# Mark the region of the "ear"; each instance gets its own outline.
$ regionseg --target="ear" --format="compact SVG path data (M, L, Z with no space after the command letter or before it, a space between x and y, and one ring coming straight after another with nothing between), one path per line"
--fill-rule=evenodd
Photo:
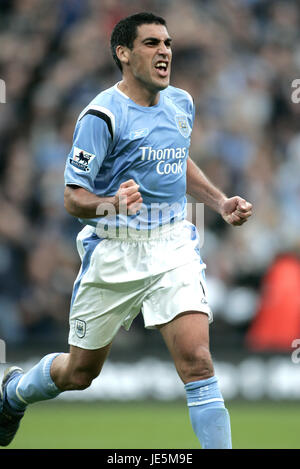
M123 66L129 64L129 49L125 46L119 45L118 47L117 45L116 52L117 56Z

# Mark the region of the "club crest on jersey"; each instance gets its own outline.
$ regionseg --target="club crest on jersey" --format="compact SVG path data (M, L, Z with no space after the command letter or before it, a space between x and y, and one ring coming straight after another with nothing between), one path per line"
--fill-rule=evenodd
M183 137L188 138L191 132L190 125L189 127L188 121L186 115L182 114L176 114L175 117L176 124L179 131Z
M80 338L83 338L85 336L86 332L86 322L82 320L77 319L75 322L75 331L76 335Z
M73 158L70 158L69 163L73 166L78 170L86 172L90 172L90 168L89 166L92 161L95 157L95 155L94 155L76 147L74 147L73 154Z

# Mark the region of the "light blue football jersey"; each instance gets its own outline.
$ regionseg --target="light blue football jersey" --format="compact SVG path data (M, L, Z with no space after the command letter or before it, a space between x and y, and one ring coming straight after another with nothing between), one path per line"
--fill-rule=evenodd
M75 129L72 148L67 158L65 172L65 185L74 185L79 186L101 197L106 197L115 195L121 183L131 179L137 183L143 199L141 210L136 215L116 214L109 210L107 216L90 219L81 219L81 223L96 226L132 226L138 229L152 229L162 225L185 217L186 193L186 167L194 118L194 107L192 97L185 91L171 86L160 92L158 104L148 107L138 105L122 92L116 84L95 97L79 116Z

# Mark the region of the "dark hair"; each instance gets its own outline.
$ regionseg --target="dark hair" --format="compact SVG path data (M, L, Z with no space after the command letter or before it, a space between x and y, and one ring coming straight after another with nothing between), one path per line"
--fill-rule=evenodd
M121 20L114 28L112 32L110 41L112 54L114 60L121 71L122 71L122 66L120 61L117 56L116 51L117 46L120 45L125 46L132 50L133 46L133 43L137 36L137 27L143 24L160 24L166 26L166 21L161 17L155 15L151 13L143 12L136 14L132 15Z

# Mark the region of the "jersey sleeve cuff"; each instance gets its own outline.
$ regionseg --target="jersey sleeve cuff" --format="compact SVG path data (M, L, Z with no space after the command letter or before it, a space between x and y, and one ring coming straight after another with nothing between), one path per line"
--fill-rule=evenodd
M72 180L68 180L66 181L65 182L65 187L67 187L69 185L77 186L85 189L90 192L93 192L94 190L95 189L87 184L83 183L82 182L77 180L71 181Z

